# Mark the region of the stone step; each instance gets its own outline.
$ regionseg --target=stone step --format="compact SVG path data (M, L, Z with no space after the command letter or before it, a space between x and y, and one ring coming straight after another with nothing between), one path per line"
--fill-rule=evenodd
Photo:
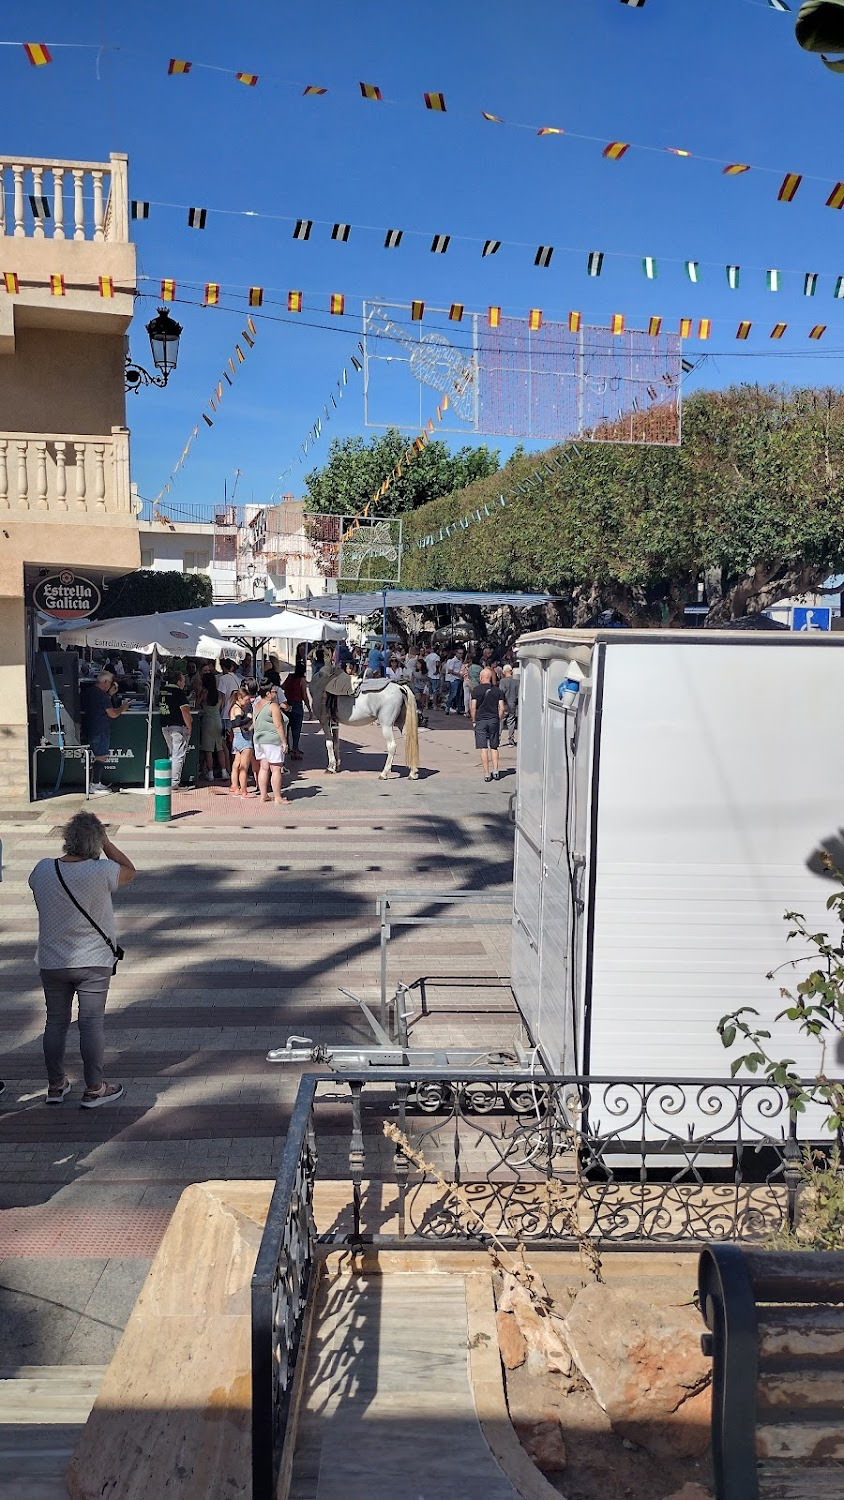
M103 1379L106 1366L68 1366L0 1368L0 1500L67 1500L68 1493L63 1476Z

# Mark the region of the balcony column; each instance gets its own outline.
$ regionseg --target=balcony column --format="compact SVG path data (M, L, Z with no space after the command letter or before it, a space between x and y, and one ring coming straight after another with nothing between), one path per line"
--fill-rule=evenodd
M66 440L55 440L56 462L56 483L57 509L64 511L68 510L67 499L66 452Z
M112 449L112 509L118 514L130 514L132 508L130 484L129 440L129 429L121 426L115 426L111 428L113 440Z
M97 443L94 445L95 463L95 480L94 485L95 503L95 511L105 511L105 474L104 463L105 445Z
M43 167L34 166L31 170L32 174L33 195L36 200L43 198ZM37 213L33 213L33 238L45 238L44 222Z
M46 455L47 445L45 440L39 440L35 441L36 457L36 507L41 510L48 510L47 489L47 462Z
M54 168L53 173L54 195L54 224L53 239L65 240L64 217L64 200L63 196L64 182L64 169Z
M5 177L5 164L0 160L0 237L6 236L6 200Z
M8 470L7 459L8 441L0 438L0 511L10 509L8 485Z
M14 216L15 224L14 237L25 237L24 204L24 169L22 165L12 165L14 189Z
M94 230L93 237L94 241L101 242L104 238L103 224L104 220L103 191L103 173L100 169L92 171L94 198Z
M72 172L74 187L74 241L85 240L84 198L83 193L83 184L84 174L83 170L74 168Z
M16 445L18 457L18 481L17 485L18 495L18 508L29 509L28 491L27 440L17 440Z
M75 442L74 446L76 465L76 511L83 511L87 510L86 497L85 451L85 442Z

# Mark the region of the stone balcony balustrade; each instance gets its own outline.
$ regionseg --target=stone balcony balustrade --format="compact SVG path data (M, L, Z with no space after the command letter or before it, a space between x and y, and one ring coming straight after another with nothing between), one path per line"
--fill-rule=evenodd
M135 523L136 511L129 484L129 429L114 427L109 435L80 436L18 433L0 435L0 527L14 520L24 520L30 524L58 519L83 523Z
M106 163L0 157L0 237L86 241L127 244L129 239L127 157L114 153Z

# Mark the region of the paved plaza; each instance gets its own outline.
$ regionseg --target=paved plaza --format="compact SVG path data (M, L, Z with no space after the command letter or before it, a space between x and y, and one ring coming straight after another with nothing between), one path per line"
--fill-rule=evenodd
M381 783L382 742L378 729L344 730L345 770L336 778L324 774L324 742L313 724L305 725L304 759L293 780L288 808L238 801L216 787L177 795L171 824L154 825L151 798L126 792L94 806L140 871L136 883L118 897L120 934L127 956L112 984L107 1013L107 1074L127 1089L119 1104L96 1111L80 1111L81 1074L75 1025L69 1037L68 1069L75 1091L62 1107L47 1108L41 1046L43 1000L33 959L37 921L26 878L38 858L59 853L59 828L82 803L76 795L42 801L28 810L0 810L3 847L0 1073L8 1085L0 1104L0 1337L5 1372L39 1366L102 1366L109 1360L179 1195L190 1182L224 1178L269 1178L276 1173L301 1068L268 1066L264 1054L296 1033L327 1043L370 1040L356 1007L340 993L340 985L376 1002L379 983L379 934L375 897L392 888L509 891L513 863L508 801L515 786L515 750L502 750L502 780L484 785L467 721L437 713L421 736L421 780L409 782L399 753L394 779ZM495 1047L510 1045L519 1028L506 981L509 970L509 917L504 907L500 925L397 928L390 946L390 980L433 976L432 1013L415 1031L419 1043Z

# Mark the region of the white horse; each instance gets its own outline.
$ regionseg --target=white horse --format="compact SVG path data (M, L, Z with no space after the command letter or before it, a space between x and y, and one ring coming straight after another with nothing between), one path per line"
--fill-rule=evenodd
M314 712L325 734L329 774L340 770L339 724L379 723L387 748L387 757L379 779L389 779L397 746L394 731L395 726L404 732L406 756L410 779L418 779L419 762L418 715L415 697L408 684L388 681L375 691L365 689L354 696L339 696L334 698L337 722L330 723L325 685L333 669L326 667L315 673L309 685Z

